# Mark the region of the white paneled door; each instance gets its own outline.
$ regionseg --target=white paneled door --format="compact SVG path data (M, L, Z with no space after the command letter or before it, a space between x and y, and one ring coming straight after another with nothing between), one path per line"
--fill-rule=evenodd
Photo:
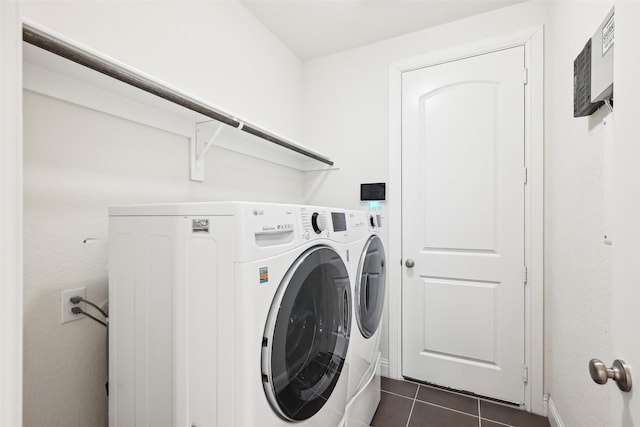
M524 47L520 46L406 72L402 75L402 179L403 325L403 376L513 402L524 402L526 370L524 366L525 250L525 88L526 80Z

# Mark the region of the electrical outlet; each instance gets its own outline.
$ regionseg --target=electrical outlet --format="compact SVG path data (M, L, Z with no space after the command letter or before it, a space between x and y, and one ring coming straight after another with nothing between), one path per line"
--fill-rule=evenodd
M86 287L79 288L61 291L61 323L65 323L71 321L80 319L86 317L82 314L75 314L71 312L71 307L79 307L85 310L87 305L83 302L76 304L72 304L69 300L73 297L79 296L80 297L85 298L86 294Z

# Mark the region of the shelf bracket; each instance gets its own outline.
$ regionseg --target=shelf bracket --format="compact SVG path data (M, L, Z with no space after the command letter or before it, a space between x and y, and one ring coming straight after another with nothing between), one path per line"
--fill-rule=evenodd
M196 159L196 163L199 163L203 158L204 160L204 156L214 142L217 137L221 131L224 125L221 122L217 128L212 136L206 143L202 150L198 153Z
M191 180L196 181L204 181L205 176L205 156L208 150L209 150L224 127L224 123L219 123L215 129L211 137L210 137L204 142L205 135L204 127L200 126L200 124L196 124L196 129L195 136L191 138Z

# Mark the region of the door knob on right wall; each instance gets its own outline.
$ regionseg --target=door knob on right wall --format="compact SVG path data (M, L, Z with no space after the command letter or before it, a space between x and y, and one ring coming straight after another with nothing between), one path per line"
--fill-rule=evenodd
M600 359L591 359L589 363L589 371L592 379L599 384L605 384L609 379L613 379L617 384L621 391L628 392L632 389L632 383L631 374L628 365L623 361L619 359L615 359L611 368L607 368L605 364Z

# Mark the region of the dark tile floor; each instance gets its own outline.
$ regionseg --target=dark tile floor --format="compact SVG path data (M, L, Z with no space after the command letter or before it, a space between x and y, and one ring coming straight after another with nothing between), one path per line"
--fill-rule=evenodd
M511 407L488 401L408 381L400 381L382 377L381 385L381 401L373 420L372 427L549 427L550 425L546 418Z

